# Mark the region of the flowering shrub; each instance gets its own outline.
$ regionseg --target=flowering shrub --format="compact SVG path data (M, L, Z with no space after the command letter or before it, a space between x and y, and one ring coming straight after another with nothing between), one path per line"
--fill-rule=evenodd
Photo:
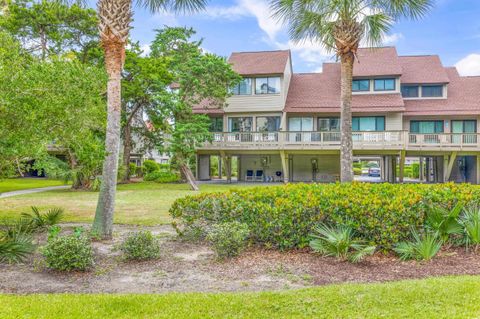
M376 184L362 183L338 184L292 184L284 186L253 188L232 190L225 193L211 193L185 197L176 201L169 212L174 219L173 224L179 234L188 234L194 228L198 233L198 225L211 225L224 222L237 221L248 225L251 239L258 243L283 249L306 247L310 239L309 235L317 223L344 225L352 228L367 243L385 249L390 249L398 243L409 238L411 226L417 228L423 225L427 209L430 205L440 203L452 208L457 201L466 202L480 198L480 187L467 184L455 184L451 183L431 185L419 184Z

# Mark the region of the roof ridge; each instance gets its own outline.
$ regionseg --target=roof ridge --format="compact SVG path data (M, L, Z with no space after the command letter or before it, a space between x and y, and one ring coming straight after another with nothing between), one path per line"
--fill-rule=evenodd
M269 50L253 51L235 51L230 54L241 53L259 53L276 52L291 52L290 48L285 50Z
M437 54L423 54L425 55L419 54L421 55L399 55L398 57L425 57L433 57L431 56L439 57L439 55Z

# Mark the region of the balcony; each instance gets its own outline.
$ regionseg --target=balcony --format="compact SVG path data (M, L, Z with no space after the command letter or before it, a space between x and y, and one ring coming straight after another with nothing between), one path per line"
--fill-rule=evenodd
M253 150L257 149L262 150L336 150L340 149L341 132L300 132L282 131L280 132L234 132L212 133L212 143L207 142L200 150ZM421 150L444 151L480 151L480 133L456 134L414 134L407 131L382 131L378 132L352 132L354 150Z

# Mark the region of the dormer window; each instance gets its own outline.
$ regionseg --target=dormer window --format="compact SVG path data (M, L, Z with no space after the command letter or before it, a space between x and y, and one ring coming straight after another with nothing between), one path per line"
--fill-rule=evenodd
M395 79L393 78L385 78L383 79L375 79L374 82L374 90L377 91L394 91L395 89Z
M353 80L352 83L352 91L355 92L369 91L370 89L370 80L368 79L363 79L361 80Z
M419 97L419 86L417 85L401 85L401 89L402 97L407 98L415 98Z
M422 97L443 97L443 85L423 85L422 88Z
M255 94L279 94L281 90L281 84L280 77L266 77L262 78L256 78L255 81L256 85L255 90Z
M252 79L250 78L243 78L240 83L231 88L231 93L234 95L251 95L252 93Z

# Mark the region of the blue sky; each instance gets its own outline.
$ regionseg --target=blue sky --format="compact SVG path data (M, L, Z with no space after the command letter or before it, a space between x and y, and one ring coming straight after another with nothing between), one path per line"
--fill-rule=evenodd
M211 0L204 12L186 16L176 16L166 13L153 14L141 8L135 8L132 39L139 42L146 47L154 37L154 29L160 28L164 25L193 27L197 32L198 36L204 39L203 47L208 51L227 57L233 51L246 51L292 49L294 72L306 72L321 71L322 61L334 61L332 54L326 54L320 46L310 43L295 44L290 41L284 27L271 18L267 0ZM425 18L420 21L400 20L386 36L385 45L395 45L400 55L439 54L445 66L457 65L463 75L480 75L480 0L437 0L434 10Z

